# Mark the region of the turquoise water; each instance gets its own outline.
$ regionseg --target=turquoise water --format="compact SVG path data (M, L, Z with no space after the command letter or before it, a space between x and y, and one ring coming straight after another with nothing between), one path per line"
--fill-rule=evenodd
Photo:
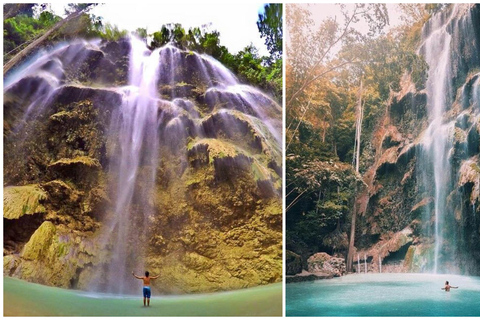
M73 290L69 290L45 286L7 277L4 277L4 316L282 316L282 284L280 283L252 288L227 292L207 294L168 296L158 296L153 289L150 307L143 307L143 300L140 287L138 296L122 296L99 294Z
M286 285L286 316L293 316L480 316L480 277L473 277L453 275L407 274L364 274L360 275L352 274L344 277L305 283L292 283ZM450 281L450 285L460 287L447 292L441 290L446 280Z

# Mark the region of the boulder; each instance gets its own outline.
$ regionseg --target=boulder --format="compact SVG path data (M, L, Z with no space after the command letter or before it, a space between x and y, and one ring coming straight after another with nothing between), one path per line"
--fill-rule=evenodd
M313 273L329 273L334 275L332 276L341 276L345 274L346 270L345 258L333 257L328 254L323 252L320 252L315 254L308 258L307 262L308 266L308 272Z

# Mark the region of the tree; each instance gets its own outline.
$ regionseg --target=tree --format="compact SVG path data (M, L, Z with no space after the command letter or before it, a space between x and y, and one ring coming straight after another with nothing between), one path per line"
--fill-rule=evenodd
M279 59L282 57L283 33L283 23L282 18L283 8L283 4L266 4L264 8L264 13L258 15L257 25L262 38L265 38L265 43L273 59Z
M34 7L37 5L33 3L7 3L5 4L4 5L4 20L14 17L18 15L25 15L29 17L33 16Z
M338 45L349 46L360 41L364 41L367 37L373 37L381 33L383 29L388 23L388 13L385 4L361 4L354 4L351 11L343 4L341 6L344 22L342 27L334 18L329 18L323 21L316 33L312 33L310 27L306 25L311 23L309 13L297 5L291 5L291 10L287 11L287 20L293 40L287 48L287 54L295 65L293 76L297 75L294 80L295 85L287 88L287 108L301 92L318 79L334 70L356 61L355 60L335 59L333 53ZM352 26L359 22L362 17L367 22L369 29L367 36L363 35Z
M11 58L8 62L4 64L4 68L3 72L4 76L16 65L31 53L36 47L40 46L43 42L47 40L49 36L53 34L56 31L69 22L78 18L83 14L83 11L78 11L73 13L72 13L67 17L65 19L61 20L51 27L40 36L34 40L30 42L27 46Z

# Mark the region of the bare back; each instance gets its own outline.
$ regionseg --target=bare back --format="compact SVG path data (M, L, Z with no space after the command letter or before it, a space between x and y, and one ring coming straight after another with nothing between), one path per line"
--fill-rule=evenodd
M144 287L145 286L150 286L150 277L145 277L147 276L143 277L142 278Z

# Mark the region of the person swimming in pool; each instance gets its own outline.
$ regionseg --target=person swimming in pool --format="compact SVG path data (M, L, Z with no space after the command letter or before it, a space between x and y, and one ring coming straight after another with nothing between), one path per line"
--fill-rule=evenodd
M145 275L144 277L136 276L132 270L132 274L135 278L143 280L143 294L144 300L143 298L144 306L149 306L150 300L151 295L150 282L151 279L155 279L159 277L159 275L150 277L148 271L145 271Z
M447 291L445 292L449 292L451 288L453 288L457 289L459 287L456 287L450 286L448 281L445 282L445 287L440 289Z

